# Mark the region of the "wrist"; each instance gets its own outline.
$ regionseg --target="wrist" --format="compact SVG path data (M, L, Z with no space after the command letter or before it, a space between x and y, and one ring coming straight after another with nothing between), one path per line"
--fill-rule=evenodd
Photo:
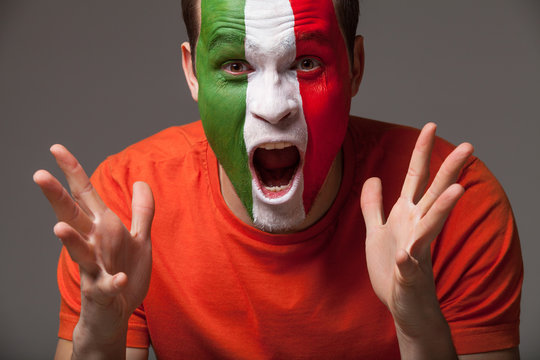
M448 325L440 309L438 301L423 302L419 302L413 307L408 307L401 305L396 306L394 309L390 309L394 322L397 331L408 338L412 338L423 337L435 333L447 332Z
M127 323L123 324L102 323L99 327L94 323L87 323L81 318L74 329L73 336L73 354L72 359L124 359L126 346L127 332Z
M120 313L115 311L109 307L103 308L100 306L91 306L88 301L84 301L79 319L73 333L73 359L83 358L86 359L125 359L125 353L129 315Z
M395 321L396 333L400 349L402 359L450 359L455 360L457 357L453 343L449 327L440 310L432 316L421 319L412 324L401 324Z

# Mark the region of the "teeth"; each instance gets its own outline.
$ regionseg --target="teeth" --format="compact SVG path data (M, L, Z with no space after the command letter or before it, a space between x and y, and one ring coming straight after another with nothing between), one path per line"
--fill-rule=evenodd
M266 143L259 145L259 148L262 148L267 150L282 149L286 148L287 147L293 146L293 144L288 142L276 142L272 143Z
M287 189L288 185L283 185L281 186L270 186L272 187L265 186L265 189L271 192L278 192Z

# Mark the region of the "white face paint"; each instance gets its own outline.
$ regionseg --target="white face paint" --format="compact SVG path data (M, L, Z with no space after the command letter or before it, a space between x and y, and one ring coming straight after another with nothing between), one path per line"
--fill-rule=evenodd
M307 127L302 108L302 103L296 71L292 66L296 57L296 45L294 29L294 16L289 0L247 0L245 8L245 25L246 29L245 56L254 71L249 74L246 98L246 116L244 128L244 138L250 161L250 169L252 174L253 218L256 226L266 231L275 232L286 231L300 224L305 218L305 214L302 197L304 185L302 170L308 139ZM253 164L254 154L257 148L278 148L294 146L298 149L300 159L296 171L289 183L281 186L264 186Z

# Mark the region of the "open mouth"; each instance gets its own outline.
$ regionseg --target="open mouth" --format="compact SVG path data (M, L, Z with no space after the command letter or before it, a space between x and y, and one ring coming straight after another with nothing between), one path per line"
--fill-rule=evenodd
M285 142L277 142L273 143L265 143L258 146L255 150L252 156L252 162L254 171L256 175L259 188L266 197L271 198L278 198L284 196L292 188L297 171L301 162L301 156L297 147L291 143Z

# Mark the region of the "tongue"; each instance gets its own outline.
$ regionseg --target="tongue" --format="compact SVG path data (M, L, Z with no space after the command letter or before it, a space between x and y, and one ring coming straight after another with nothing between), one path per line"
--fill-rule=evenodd
M261 181L267 186L281 186L289 184L299 162L300 158L297 148L292 146L282 149L267 150L259 148L254 152L253 162Z

